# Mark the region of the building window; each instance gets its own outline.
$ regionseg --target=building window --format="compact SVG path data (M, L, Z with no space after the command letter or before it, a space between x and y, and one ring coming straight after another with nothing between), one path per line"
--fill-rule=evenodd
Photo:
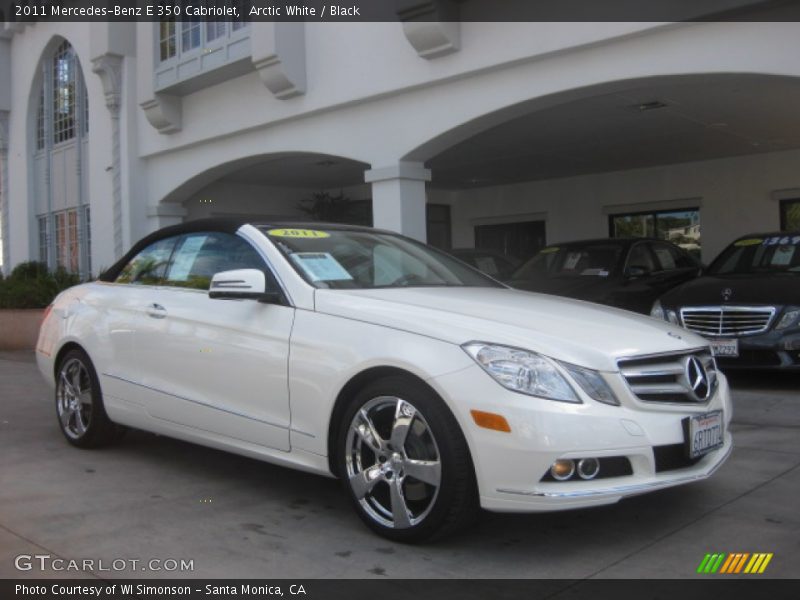
M75 137L76 102L76 91L75 56L71 45L65 41L59 46L54 55L53 62L53 143L57 144L66 141Z
M79 268L81 241L79 222L79 209L70 209L64 211L60 211L53 214L56 266L64 268L71 272L77 272ZM37 216L38 228L39 258L42 262L48 263L49 234L48 215ZM86 223L86 238L84 242L90 253L91 243L89 232L89 207L83 207ZM89 265L86 271L90 271Z
M38 207L41 213L37 218L34 235L38 234L39 258L51 268L61 267L87 278L90 273L89 250L88 209L83 196L85 192L80 180L76 179L70 174L84 172L88 164L86 145L89 117L88 95L78 57L69 42L63 40L41 64L42 80L34 132L35 160L40 161L41 168L36 169L33 197L43 204ZM55 169L51 165L54 161L44 159L58 151L66 162L64 169ZM57 190L60 205L57 211L53 206ZM75 152L62 153L64 147L74 147Z
M426 204L426 223L427 243L442 250L448 250L452 248L451 233L451 210L449 205L443 204Z
M162 63L175 59L180 60L184 54L193 54L207 48L209 44L216 45L222 44L231 33L240 31L248 27L249 23L244 20L232 22L214 19L204 21L198 17L188 17L180 21L176 20L174 16L162 18L159 24L159 56ZM240 15L246 14L246 8L242 2L238 2ZM203 3L194 2L195 6ZM180 44L176 43L180 36Z
M684 209L616 214L609 216L609 237L643 237L660 239L672 242L699 258L701 250L700 208L693 207Z
M780 201L780 227L782 231L800 231L800 198L796 198L794 199L788 199Z
M195 18L181 22L181 37L182 41L181 46L181 51L185 53L201 46L201 24L200 20Z
M173 16L168 19L162 20L159 25L160 60L165 61L177 55L176 36L176 23Z
M546 225L544 220L509 223L478 225L474 227L475 241L475 249L494 251L515 260L526 260L546 245Z

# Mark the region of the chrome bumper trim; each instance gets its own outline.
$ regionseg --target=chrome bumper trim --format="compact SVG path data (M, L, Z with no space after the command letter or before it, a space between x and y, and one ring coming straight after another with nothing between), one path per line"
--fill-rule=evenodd
M599 496L615 496L649 491L702 480L709 477L721 467L730 455L733 448L733 441L724 452L724 454L708 472L680 477L678 478L645 483L616 486L604 489L557 492L537 492L509 489L496 489L500 493L538 497L559 498L579 498Z

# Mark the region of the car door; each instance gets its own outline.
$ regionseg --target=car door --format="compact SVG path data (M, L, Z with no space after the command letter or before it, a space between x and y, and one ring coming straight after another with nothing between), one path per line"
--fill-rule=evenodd
M104 355L96 362L102 366L99 376L104 394L111 405L115 399L138 403L142 400L144 389L141 385L141 371L136 335L146 316L145 312L147 303L161 283L178 237L173 237L159 240L145 247L130 260L112 283L98 286L93 295L93 301L98 312L98 328L108 333Z
M207 293L212 274L245 267L262 269L273 286L278 287L265 262L249 242L236 235L222 232L198 232L184 235L178 241L162 285L149 294L146 301L146 323L136 332L142 380L148 391L148 410L154 418L217 434L229 439L288 451L290 418L288 387L289 341L295 310L285 305L262 303L256 300L211 300Z
M614 295L614 305L629 310L642 313L648 313L653 302L658 296L657 286L660 275L658 272L659 268L651 249L651 244L647 241L633 243L629 249L623 271L623 283Z
M660 266L662 277L658 284L659 297L678 285L696 277L700 271L701 265L687 253L673 244L664 242L654 242L652 245L654 254Z

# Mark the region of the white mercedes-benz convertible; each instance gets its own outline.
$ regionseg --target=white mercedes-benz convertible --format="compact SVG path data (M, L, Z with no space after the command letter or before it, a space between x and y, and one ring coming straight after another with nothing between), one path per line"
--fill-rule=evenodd
M54 388L58 421L67 441L78 447L96 447L114 441L125 427L138 428L341 479L361 519L376 532L394 540L417 541L462 529L480 509L516 512L561 510L613 503L627 496L704 479L720 466L731 452L729 388L702 337L655 319L584 302L512 290L442 252L391 232L340 225L204 220L166 228L147 237L97 280L60 293L45 315L37 347L38 367Z

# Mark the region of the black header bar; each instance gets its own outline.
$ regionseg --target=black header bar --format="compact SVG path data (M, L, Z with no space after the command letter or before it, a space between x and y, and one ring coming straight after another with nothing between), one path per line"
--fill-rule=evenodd
M291 1L267 0L0 0L0 19L6 23L32 23L42 21L73 22L109 21L126 22L154 22L165 19L211 21L399 22L403 21L516 22L666 22L689 21L800 21L800 0L297 0Z
M800 581L763 579L750 576L732 577L715 576L703 579L681 580L605 580L599 579L575 581L565 580L472 580L468 579L450 580L377 579L367 580L247 580L214 579L210 580L110 579L10 579L0 580L0 597L4 600L120 600L125 599L154 600L175 599L188 600L233 599L246 598L250 600L357 600L370 598L378 600L448 600L454 598L461 600L604 600L646 600L679 598L683 600L707 600L712 597L727 600L766 598L773 600L800 598Z

